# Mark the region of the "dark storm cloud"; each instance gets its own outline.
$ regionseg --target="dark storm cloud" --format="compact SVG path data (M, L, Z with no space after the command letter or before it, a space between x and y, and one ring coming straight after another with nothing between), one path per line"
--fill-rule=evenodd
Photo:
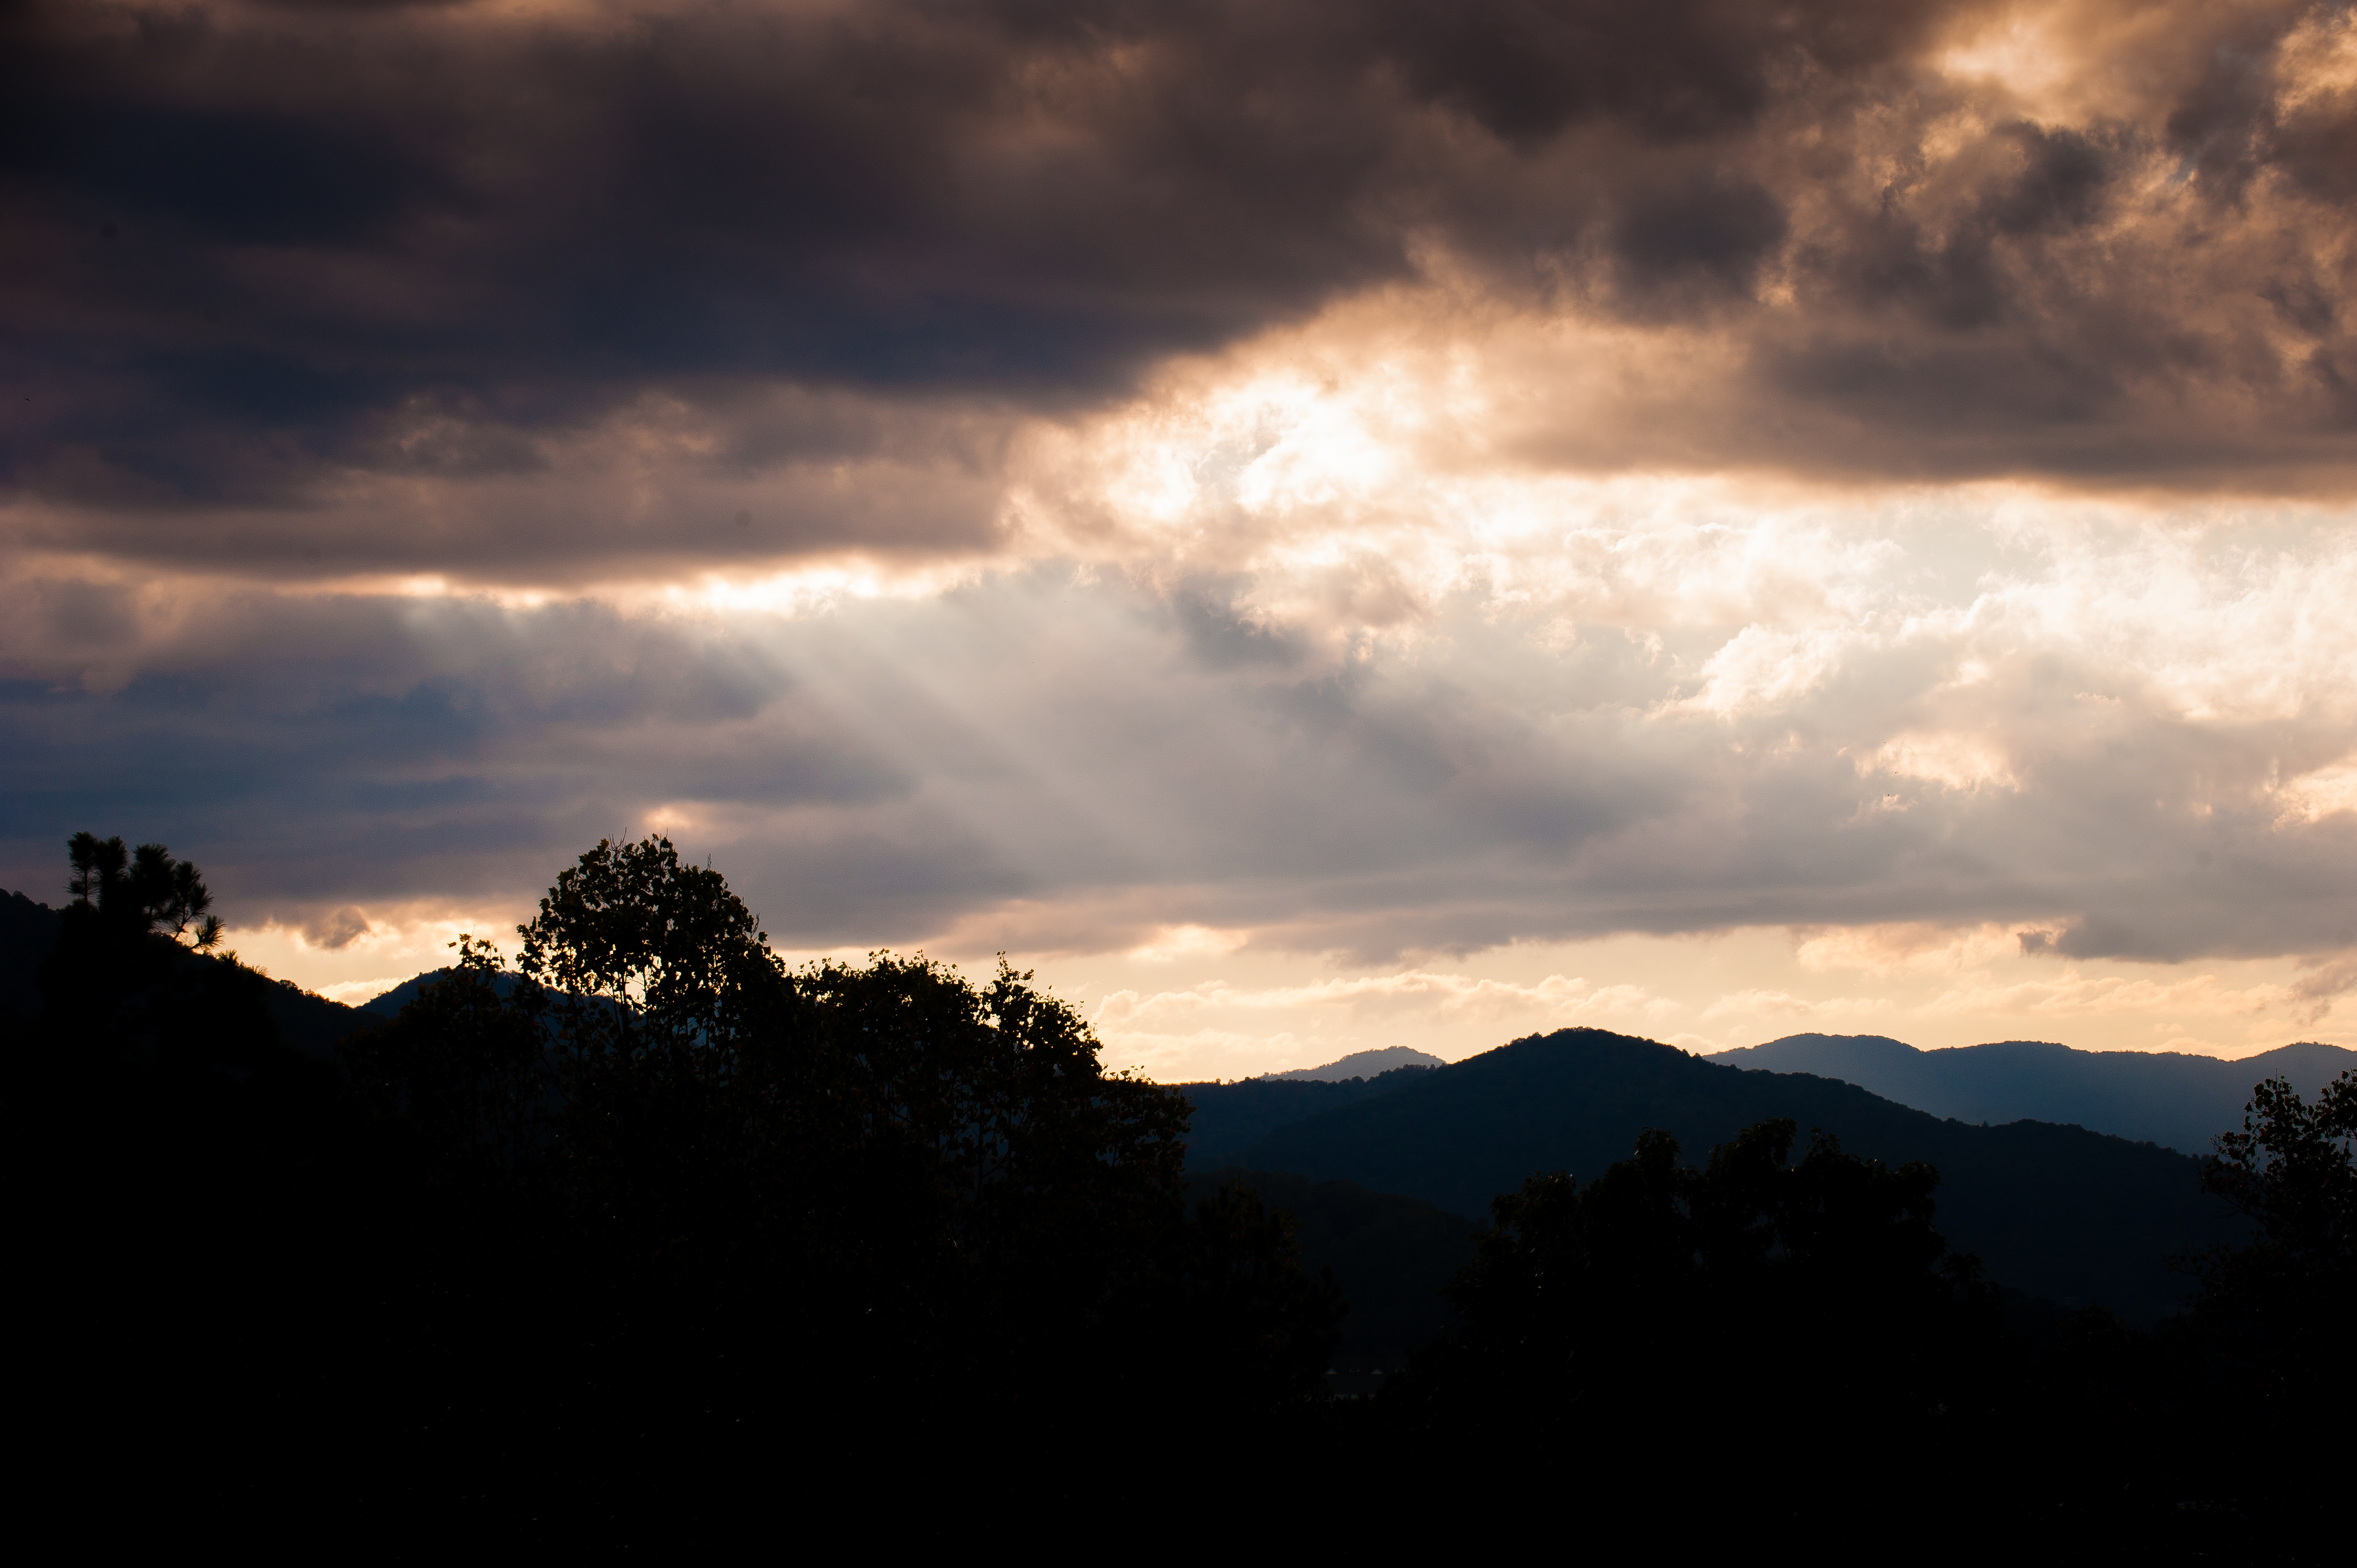
M1011 0L999 4L576 9L526 17L447 5L19 6L8 15L0 86L5 473L26 541L142 555L188 551L188 509L224 517L214 556L267 564L303 532L330 562L528 575L530 563L876 549L980 548L1003 421L1117 395L1168 354L1218 346L1382 280L1407 278L1435 244L1511 295L1726 338L1729 381L1672 445L1701 457L1858 473L2283 474L2344 458L2357 408L2348 207L2357 94L2298 86L2287 42L2337 14L2315 5L2184 6L2169 27L2105 32L2125 13L2090 7L2051 40L2109 89L2058 120L1929 63L1977 9L1960 5L1534 2L1220 5ZM585 456L627 447L654 403L698 434L651 510L739 510L730 477L784 475L780 530L755 543L615 515L616 478ZM904 414L904 505L832 507L794 467L862 460ZM1645 459L1646 441L1609 432L1561 450L1581 462ZM444 537L426 484L474 486L484 499ZM550 500L510 508L505 489L538 478ZM2156 167L2190 194L2156 207Z

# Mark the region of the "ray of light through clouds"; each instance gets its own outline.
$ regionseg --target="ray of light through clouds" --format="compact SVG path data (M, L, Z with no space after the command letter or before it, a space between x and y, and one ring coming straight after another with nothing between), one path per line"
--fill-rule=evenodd
M511 927L569 855L603 836L660 832L724 869L797 954L905 946L977 961L1002 949L1085 1004L1114 1057L1164 1077L1237 1076L1400 1043L1458 1058L1534 1029L1587 1023L1711 1049L1808 1030L2242 1054L2304 1037L2357 1044L2357 22L2339 5L1089 5L35 6L13 15L5 268L5 882L54 902L70 831L161 838L207 868L249 960L348 1000L436 963L456 931Z

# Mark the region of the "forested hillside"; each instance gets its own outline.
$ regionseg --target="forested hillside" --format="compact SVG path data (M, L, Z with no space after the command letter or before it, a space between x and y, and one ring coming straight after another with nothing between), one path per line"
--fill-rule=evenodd
M1936 1201L1942 1231L1958 1247L1976 1253L1999 1284L2074 1305L2098 1303L2138 1323L2154 1323L2181 1305L2193 1283L2167 1262L2233 1240L2244 1227L2224 1203L2201 1192L2200 1165L2181 1154L2074 1129L2026 1122L1988 1128L1940 1120L1829 1079L1730 1069L1652 1042L1588 1029L1525 1039L1431 1072L1386 1093L1365 1093L1276 1127L1231 1157L1245 1165L1405 1194L1470 1217L1486 1214L1491 1198L1537 1169L1592 1176L1626 1155L1641 1130L1661 1128L1697 1155L1757 1122L1780 1117L1837 1135L1846 1151L1891 1165L1924 1161L1941 1172Z
M1372 1078L1351 1078L1338 1080L1275 1078L1251 1079L1231 1083L1181 1083L1174 1086L1189 1096L1193 1108L1186 1155L1190 1165L1200 1169L1230 1164L1277 1129L1330 1109L1369 1097L1389 1093L1421 1080L1431 1069L1414 1067L1393 1069Z

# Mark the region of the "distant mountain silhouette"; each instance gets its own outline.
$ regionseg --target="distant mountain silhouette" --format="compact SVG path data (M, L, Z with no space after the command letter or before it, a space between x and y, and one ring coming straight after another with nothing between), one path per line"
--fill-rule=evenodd
M385 1019L394 1018L429 986L455 972L447 967L416 975L358 1004L358 1011ZM503 998L511 993L521 977L511 972L502 972L493 983L496 993Z
M1926 1051L1884 1036L1803 1034L1752 1047L1713 1054L1705 1059L1738 1068L1836 1079L1936 1116L1989 1124L2027 1119L2075 1124L2134 1140L2149 1141L2194 1155L2208 1155L2215 1134L2237 1127L2255 1084L2280 1075L2309 1099L2341 1072L2357 1067L2357 1051L2315 1043L2297 1044L2233 1061L2190 1054L2081 1051L2050 1043L2014 1041Z
M1526 1038L1442 1069L1397 1075L1397 1088L1261 1083L1216 1087L1263 1093L1208 1118L1223 1138L1278 1111L1272 1091L1311 1090L1293 1100L1307 1114L1272 1126L1257 1142L1219 1161L1404 1195L1473 1218L1534 1171L1563 1168L1590 1177L1628 1155L1641 1128L1670 1131L1695 1163L1742 1128L1778 1116L1837 1134L1846 1151L1896 1164L1920 1159L1939 1167L1938 1225L1955 1248L1977 1253L1997 1283L2055 1301L2101 1304L2134 1322L2152 1323L2182 1303L2191 1281L2169 1270L2166 1260L2241 1234L2237 1220L2200 1191L2197 1162L2173 1151L2072 1127L2024 1121L1990 1128L1942 1120L1828 1078L1732 1069L1654 1042L1588 1029Z
M1357 1052L1321 1066L1265 1075L1266 1079L1289 1080L1341 1081L1352 1079L1372 1078L1403 1068L1435 1068L1447 1065L1442 1058L1402 1046Z

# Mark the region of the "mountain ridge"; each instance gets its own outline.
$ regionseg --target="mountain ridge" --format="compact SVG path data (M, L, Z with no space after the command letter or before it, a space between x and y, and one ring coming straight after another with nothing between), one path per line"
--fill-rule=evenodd
M1566 1169L1589 1178L1629 1154L1641 1129L1668 1130L1695 1164L1742 1128L1781 1115L1797 1122L1803 1146L1814 1127L1835 1133L1847 1151L1894 1165L1919 1159L1940 1168L1939 1224L1954 1247L1979 1254L1996 1283L2061 1303L2100 1303L2133 1322L2153 1323L2183 1304L2191 1281L2168 1264L2241 1234L2241 1223L2223 1204L2201 1193L2198 1163L2175 1150L2068 1125L2020 1121L1987 1128L1934 1117L1835 1079L1738 1069L1654 1042L1594 1029L1527 1036L1379 1093L1364 1093L1280 1125L1222 1162L1404 1195L1473 1218L1535 1171Z
M2215 1134L2237 1126L2254 1085L2267 1077L2282 1075L2309 1099L2341 1071L2357 1069L2357 1051L2317 1042L2298 1042L2232 1061L2189 1053L2089 1052L2050 1042L2007 1041L1926 1051L1889 1036L1803 1034L1701 1058L1746 1070L1805 1073L1843 1081L1935 1116L1992 1124L2026 1120L2080 1125L2135 1141L2149 1141L2197 1157L2207 1154Z

